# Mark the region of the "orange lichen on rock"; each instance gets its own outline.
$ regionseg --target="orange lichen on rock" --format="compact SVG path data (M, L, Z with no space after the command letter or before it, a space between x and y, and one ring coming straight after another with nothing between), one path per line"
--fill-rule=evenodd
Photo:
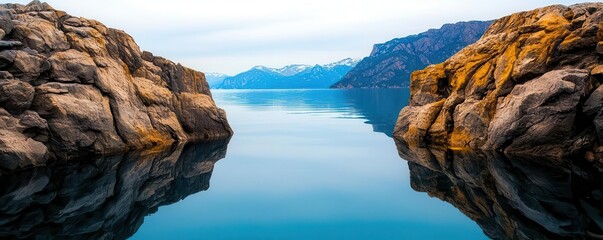
M596 51L598 43L603 41L603 3L587 3L568 6L556 5L510 15L494 22L481 39L463 49L444 62L413 73L411 80L411 99L409 105L401 111L394 135L397 139L414 142L409 144L417 146L428 144L448 145L454 148L477 148L537 154L572 154L603 142L603 113L581 113L578 105L592 94L602 80L597 67L603 64L603 51ZM417 109L432 109L433 104L439 106L439 112L417 116ZM419 134L415 127L426 122L432 123L425 134ZM509 119L499 117L502 113L514 115L509 118L518 123L507 126ZM590 126L577 126L583 119L593 119ZM536 90L521 88L525 83ZM531 136L537 141L527 141ZM598 133L592 129L601 129ZM571 89L564 86L575 86ZM510 107L518 109L510 111Z

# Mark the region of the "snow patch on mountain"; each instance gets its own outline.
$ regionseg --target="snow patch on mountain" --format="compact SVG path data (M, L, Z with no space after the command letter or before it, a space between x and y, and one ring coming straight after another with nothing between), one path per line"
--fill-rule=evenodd
M360 60L361 59L356 59L348 58L335 62L323 65L321 66L328 69L338 66L346 66L353 67L357 65Z

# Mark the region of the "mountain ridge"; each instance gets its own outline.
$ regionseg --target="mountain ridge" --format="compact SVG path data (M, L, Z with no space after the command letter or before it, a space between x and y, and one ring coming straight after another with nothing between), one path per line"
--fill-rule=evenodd
M208 72L210 73L205 73L205 77L207 82L208 83L210 88L213 88L221 83L226 77L230 77L227 75L222 73Z
M410 75L413 71L422 69L428 65L442 62L466 46L478 40L490 25L493 21L464 21L466 22L448 23L437 29L430 29L424 32L400 38L395 38L386 42L374 45L370 55L364 58L339 81L331 86L331 88L375 88L408 87L410 80Z
M222 83L214 86L218 89L277 89L300 88L327 88L337 81L351 69L359 61L351 58L347 58L334 62L320 65L320 64L311 65L303 64L293 64L278 68L272 68L259 65L253 67L249 70L238 74L234 76L224 78Z

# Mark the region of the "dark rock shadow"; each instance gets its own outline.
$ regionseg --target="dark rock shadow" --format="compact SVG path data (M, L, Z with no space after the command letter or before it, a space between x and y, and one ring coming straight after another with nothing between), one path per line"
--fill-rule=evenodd
M473 220L480 226L486 235L493 239L602 239L596 236L603 236L603 168L597 167L583 159L554 159L507 156L494 152L459 152L446 149L409 147L405 142L395 141L401 157L408 161L412 188L417 191L427 193L451 204Z
M96 157L36 168L0 175L0 239L125 239L134 234L143 223L144 217L157 211L158 207L174 203L192 194L208 189L214 163L225 157L229 140L224 140L182 145L175 145L168 149L141 151L106 157Z

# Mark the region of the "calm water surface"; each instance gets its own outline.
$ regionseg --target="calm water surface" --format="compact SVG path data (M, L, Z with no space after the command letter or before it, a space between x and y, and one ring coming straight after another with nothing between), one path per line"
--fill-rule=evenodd
M226 157L215 164L208 190L191 195L174 204L160 207L157 212L145 218L143 224L131 239L401 239L486 239L481 228L451 205L411 189L408 163L399 157L391 135L398 111L408 102L408 90L231 90L213 91L215 102L228 113L228 119L235 133L228 146Z

